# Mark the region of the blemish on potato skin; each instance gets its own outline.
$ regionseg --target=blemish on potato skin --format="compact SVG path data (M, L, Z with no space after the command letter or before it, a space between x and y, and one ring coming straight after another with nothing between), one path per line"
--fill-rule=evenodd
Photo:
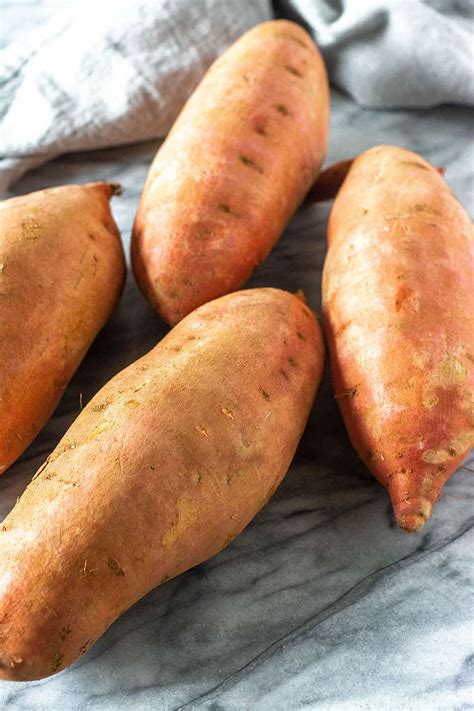
M105 421L93 429L83 442L80 444L84 444L93 440L105 432L109 430L113 427L114 423L110 421ZM76 447L78 443L74 443L67 448L71 449Z
M208 432L206 428L200 425L195 425L195 428L197 432L206 437L208 437Z
M458 388L465 392L468 379L468 373L467 369L461 361L449 353L447 356L434 367L423 385L422 396L422 403L425 408L431 409L439 403L438 389L446 390L452 388ZM417 357L413 359L417 367L423 367L423 361Z
M226 203L220 203L217 205L217 209L222 212L226 214L230 215L236 218L240 218L240 214L234 210Z
M91 409L92 412L101 412L105 410L109 405L110 403L109 401L105 401L105 402L98 404L92 406Z
M292 115L288 108L284 105L280 103L281 104L277 104L273 105L273 108L280 113L280 114L288 117Z
M63 658L64 658L62 654L57 654L54 661L53 669L53 673L59 670L63 662Z
M283 65L283 68L289 73L294 76L299 78L303 78L303 74L296 68L291 65Z
M164 535L162 539L162 543L165 547L169 547L185 534L188 529L193 526L198 516L198 508L195 502L188 497L180 496L177 501L176 508L176 517L175 522Z
M287 372L283 369L280 368L278 371L281 376L286 380L289 381L289 376Z
M79 656L81 656L85 654L88 649L89 649L93 642L93 640L91 639L87 639L85 643L79 648Z
M344 398L352 399L358 395L358 387L357 385L355 386L347 389L337 394L335 394L335 399L346 399Z
M10 659L10 660L8 665L10 669L15 669L15 667L21 666L24 662L23 658L17 655L13 655Z
M306 336L305 338L304 334L299 331L296 332L296 333L299 340L304 341L306 341Z
M445 462L449 457L447 451L442 449L436 450L431 449L426 451L422 453L421 459L426 463L431 464L439 464Z
M270 400L270 396L267 391L266 392L263 388L259 388L259 391L264 399L264 400L268 401Z
M70 626L63 626L59 631L59 636L61 641L63 641L68 637L71 632L72 631Z
M290 356L287 358L287 362L294 368L297 368L298 366L298 365L294 358Z
M240 155L239 158L240 162L245 166L263 175L264 173L264 169L251 158L247 156L243 155Z
M407 287L400 287L397 292L395 299L395 311L398 313L402 307L405 302L414 294L413 290Z
M222 406L221 411L226 417L227 417L233 420L234 420L234 416L232 411L229 408L223 407Z
M125 572L116 559L112 558L109 558L107 564L110 569L117 575L120 577L125 577Z

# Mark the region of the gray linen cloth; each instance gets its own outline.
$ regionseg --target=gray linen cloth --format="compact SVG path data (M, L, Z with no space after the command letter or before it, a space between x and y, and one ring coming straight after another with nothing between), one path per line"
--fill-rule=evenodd
M11 184L27 171L63 153L136 142L165 135L194 86L217 55L249 27L275 16L289 17L305 24L323 50L332 83L351 94L359 104L374 107L427 107L442 103L474 104L473 3L467 0L275 0L273 8L268 0L103 0L92 3L78 0L45 27L0 51L0 192L6 191Z

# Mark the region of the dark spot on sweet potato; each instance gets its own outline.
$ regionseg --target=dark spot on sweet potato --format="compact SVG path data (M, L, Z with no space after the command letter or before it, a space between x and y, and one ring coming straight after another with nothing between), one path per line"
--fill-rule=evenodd
M283 369L279 369L279 374L281 374L284 379L288 381L289 381L289 376L287 372Z
M453 447L449 446L448 448L447 446L447 451L449 456L451 457L455 457L457 456L457 452Z
M69 626L64 626L60 628L59 633L59 634L61 641L64 641L71 632L71 627Z
M289 73L297 77L302 79L303 75L299 70L294 67L290 65L284 65L283 68Z
M64 658L62 654L57 654L54 661L53 668L53 673L57 671L61 666Z
M77 486L78 485L77 482L69 480L67 480L61 477L59 477L58 482L72 487L73 488Z
M264 399L267 401L271 400L269 395L263 388L259 388L259 391Z
M264 171L262 167L256 163L253 159L249 157L244 155L239 155L239 159L243 165L261 174L264 174Z
M439 464L436 468L437 472L442 473L446 472L446 466Z
M106 409L109 405L110 403L109 401L105 401L105 402L94 405L91 408L92 412L101 412Z
M93 641L92 639L87 639L85 643L79 648L79 655L81 656L86 653L86 652L90 647L92 645Z
M107 564L110 569L117 575L121 577L125 577L125 572L116 559L113 558L109 558Z
M292 356L288 356L287 361L293 368L297 368L298 366L297 362L296 362Z
M155 465L153 464L151 464L150 467L151 470L155 470Z
M335 397L337 399L345 399L343 398L353 399L358 393L358 385L353 387L345 390L340 393L336 394Z
M282 115L287 116L291 116L291 111L290 113L289 108L282 104L276 104L272 107Z
M269 135L267 131L266 127L263 122L256 122L255 125L255 132L259 135L267 137Z
M240 214L235 211L226 203L220 203L217 205L217 209L226 214L232 215L233 217L238 218L240 217Z
M304 334L299 331L297 331L297 337L302 341L306 341L306 336L305 338Z
M395 298L395 309L398 314L401 308L405 301L407 301L411 297L414 292L411 288L401 286L397 291Z

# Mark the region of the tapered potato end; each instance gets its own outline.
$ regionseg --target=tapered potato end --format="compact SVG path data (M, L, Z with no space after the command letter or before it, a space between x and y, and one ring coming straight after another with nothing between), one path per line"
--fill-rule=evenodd
M408 532L414 532L420 529L431 516L433 504L438 497L438 487L433 488L432 481L426 477L422 477L410 481L405 474L395 474L389 479L388 489L392 503L396 520L400 528ZM429 487L431 487L431 491L427 496L426 493Z

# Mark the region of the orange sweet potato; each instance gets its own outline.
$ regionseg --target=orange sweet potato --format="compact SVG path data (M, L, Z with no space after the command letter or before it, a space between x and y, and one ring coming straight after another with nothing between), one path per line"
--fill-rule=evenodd
M389 490L398 524L409 532L417 529L427 520L446 480L467 455L474 441L474 324L473 233L471 221L436 169L418 155L398 147L380 146L367 151L355 160L333 206L328 229L328 251L323 280L324 317L335 392L351 441L373 474Z
M166 321L173 324L199 305L238 288L249 278L256 265L263 261L318 174L326 150L329 109L328 83L322 57L308 34L295 23L274 20L251 29L214 63L187 103L152 164L138 209L132 237L132 260L134 272L140 288Z
M89 403L35 477L0 529L0 677L11 680L38 679L64 668L86 650L121 613L152 588L217 553L243 529L274 492L288 468L305 425L323 367L323 341L314 315L299 299L286 292L272 289L254 289L229 295L207 304L186 318L149 353L113 378Z
M73 185L44 190L0 202L0 473L4 472L27 447L51 415L69 381L96 335L104 324L118 300L125 273L125 262L118 231L109 208L109 200L116 186L106 183L95 183L81 186Z

